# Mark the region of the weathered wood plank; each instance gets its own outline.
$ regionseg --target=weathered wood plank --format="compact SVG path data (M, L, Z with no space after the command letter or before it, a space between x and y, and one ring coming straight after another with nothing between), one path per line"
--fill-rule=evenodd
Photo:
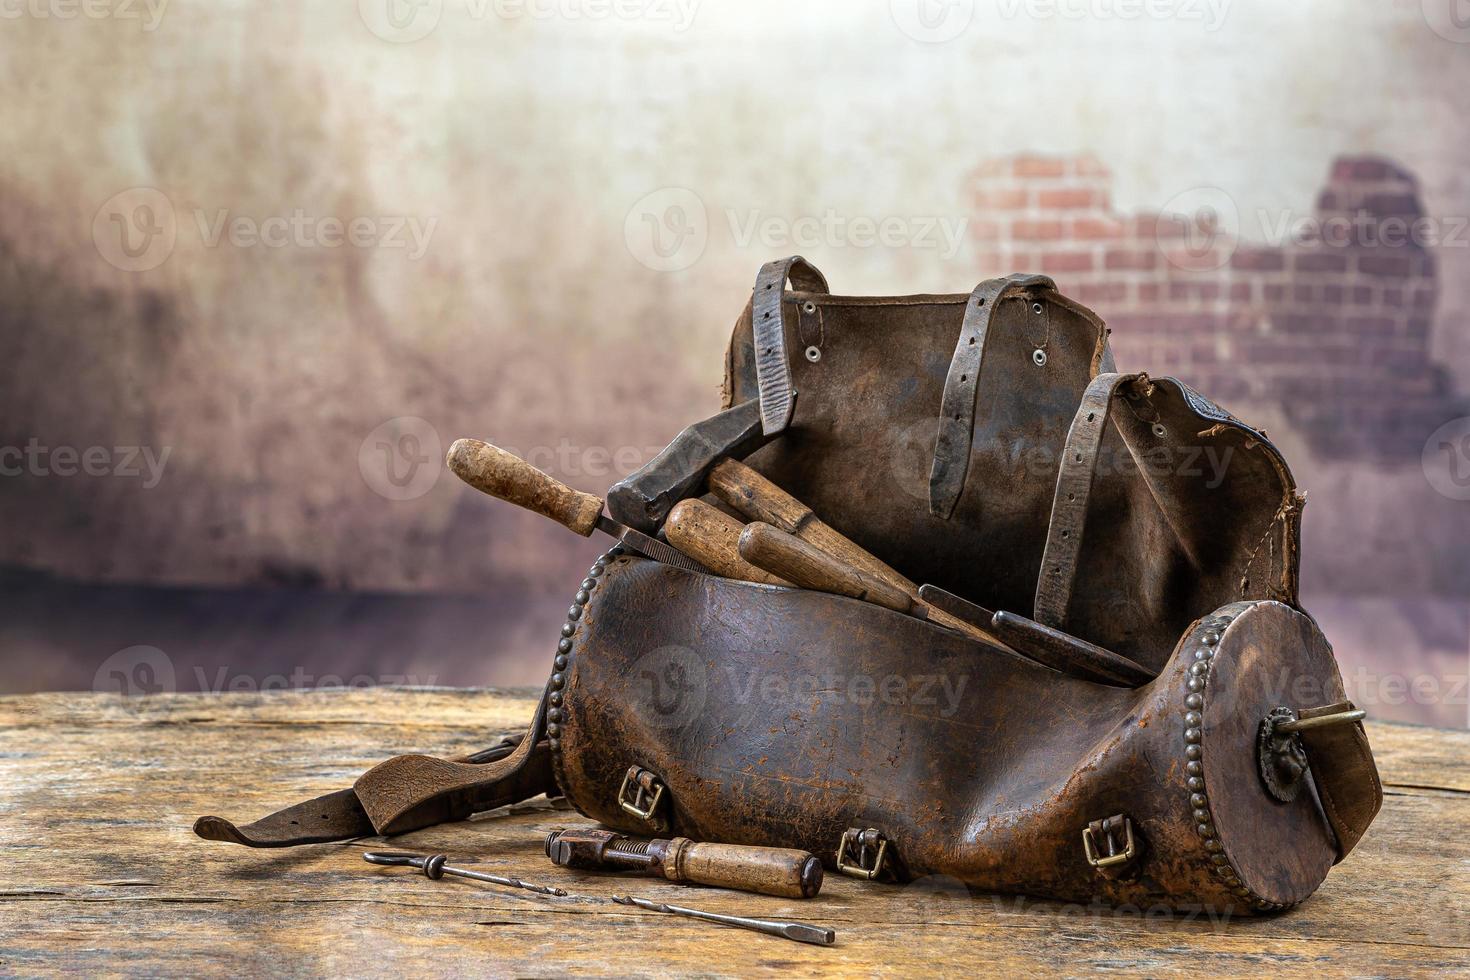
M752 970L807 975L946 970L1073 974L1123 969L1156 975L1391 974L1470 972L1470 794L1464 787L1470 735L1377 724L1369 731L1391 790L1382 815L1358 849L1307 904L1280 917L1221 922L1205 916L1161 916L1157 910L1116 911L969 893L955 882L929 879L904 886L872 886L830 876L821 897L802 902L568 872L551 866L540 849L544 833L582 818L542 802L395 839L392 847L475 858L526 878L561 883L588 900L558 900L367 866L359 856L372 842L263 852L199 841L188 830L194 817L208 811L249 820L284 803L346 785L367 766L396 751L470 751L525 722L535 702L529 692L343 691L302 694L175 696L132 700L78 693L0 699L0 974L68 971L87 974L324 974L653 975L673 970L716 976ZM836 927L840 946L818 949L598 902L614 892L631 892L728 912L798 918Z

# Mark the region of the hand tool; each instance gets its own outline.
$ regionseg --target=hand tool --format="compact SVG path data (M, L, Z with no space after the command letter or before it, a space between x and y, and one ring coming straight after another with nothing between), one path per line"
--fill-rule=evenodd
M764 522L757 521L748 525L741 533L738 546L740 557L756 567L786 580L799 587L871 602L905 614L913 610L914 602L907 593L878 578L860 570L796 536Z
M535 884L511 877L453 867L446 864L447 855L441 854L426 856L400 852L364 852L364 860L375 865L411 867L422 871L431 880L440 880L444 874L504 886L518 888L551 896L564 897L570 893L560 888Z
M921 599L918 586L869 552L823 523L810 508L745 464L725 459L710 472L710 489L720 499L747 516L786 531L856 570L908 595L911 601L909 608L899 609L989 643L1005 645L985 627L953 616Z
M657 534L675 504L702 492L710 468L726 456L741 460L772 440L762 433L759 398L754 398L684 428L667 447L638 471L615 484L608 491L606 502L609 514L622 523L651 535Z
M931 585L920 588L920 595L935 607L967 622L984 622L995 635L1018 653L1061 672L1108 684L1136 687L1153 680L1156 675L1133 660L1017 614L1005 611L993 612Z
M447 464L452 471L468 484L490 495L543 515L585 537L597 529L619 540L627 547L651 559L690 571L708 572L703 566L668 545L632 528L619 524L603 514L603 499L568 487L516 456L490 444L475 439L459 439L452 444L447 455Z
M742 928L799 942L811 944L829 946L835 943L836 935L833 929L800 923L766 920L721 914L656 902L642 898L614 895L610 899L617 903L659 912L669 913Z
M592 870L635 870L677 882L726 888L788 898L811 898L819 892L824 877L820 860L805 850L697 842L681 836L671 839L640 839L597 828L552 831L545 840L546 853L558 866Z
M721 576L749 582L789 586L789 582L749 563L739 555L738 541L746 526L742 522L700 499L693 498L680 501L669 513L663 530L670 543L689 556L694 558Z

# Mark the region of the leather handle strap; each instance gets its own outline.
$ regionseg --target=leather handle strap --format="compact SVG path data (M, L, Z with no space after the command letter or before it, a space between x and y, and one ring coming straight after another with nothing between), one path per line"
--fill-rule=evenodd
M955 353L952 359L942 396L941 413L930 478L930 513L942 519L949 520L962 493L971 456L978 388L989 331L997 309L1004 300L1018 294L1039 290L1055 290L1055 282L1048 276L1013 274L1009 276L984 281L975 288L967 302Z
M1099 374L1086 389L1069 431L1061 461L1035 601L1034 619L1043 625L1063 629L1075 581L1096 465L1113 400L1120 388L1141 379L1147 380L1145 374Z
M794 410L795 394L792 382L783 312L783 301L787 281L802 291L827 293L829 288L823 274L799 255L763 264L758 274L752 298L752 320L763 435L768 437L780 434L789 424Z
M1381 808L1383 795L1381 780L1362 723L1355 722L1303 729L1299 736L1308 754L1311 772L1323 811L1338 843L1338 861L1342 860L1356 845ZM1301 710L1297 716L1302 721L1356 709L1351 700L1335 704Z

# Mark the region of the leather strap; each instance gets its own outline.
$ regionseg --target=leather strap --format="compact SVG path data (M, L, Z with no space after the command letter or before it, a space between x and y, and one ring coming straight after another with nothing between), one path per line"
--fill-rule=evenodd
M1310 760L1309 770L1313 777L1323 811L1338 841L1338 861L1342 860L1356 845L1381 808L1383 794L1381 780L1361 721L1302 730L1299 736ZM1298 717L1303 720L1356 709L1350 700L1336 704L1301 710Z
M1035 601L1034 619L1044 625L1060 629L1064 627L1075 579L1097 460L1113 400L1120 387L1148 377L1143 374L1099 374L1088 386L1069 430L1060 467Z
M757 277L752 299L752 320L763 435L770 437L784 431L792 417L796 394L792 384L783 312L783 302L787 280L802 291L827 293L829 289L824 275L800 256L793 256L763 265Z
M967 302L959 337L944 388L939 426L930 478L930 512L945 521L950 518L963 490L972 450L978 387L989 330L996 312L1002 301L1019 293L1042 289L1055 291L1055 282L1048 276L1014 274L1005 277L987 280L977 286Z
M471 805L491 801L465 814L438 801L442 787L428 778L428 767L413 763L398 772L423 772L414 782L424 794L419 807L409 806L407 819L400 818L389 830L376 828L357 787L344 789L290 806L242 827L219 816L200 816L192 830L201 838L259 848L274 848L344 840L387 833L399 833L514 802L549 791L554 787L546 744L535 745L522 734L507 737L493 747L455 761L429 760L443 765L473 768L483 789L465 803ZM404 755L374 768L369 774L400 760L424 759L429 757ZM381 804L382 797L369 787L369 798Z

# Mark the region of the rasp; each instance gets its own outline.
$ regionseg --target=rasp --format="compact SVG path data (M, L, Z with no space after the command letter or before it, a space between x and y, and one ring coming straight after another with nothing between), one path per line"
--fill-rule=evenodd
M667 544L613 520L603 513L604 503L601 498L574 490L511 453L479 440L459 438L450 448L446 458L449 468L466 483L487 494L543 515L583 536L590 536L593 530L601 530L645 557L692 572L708 572L706 568Z

